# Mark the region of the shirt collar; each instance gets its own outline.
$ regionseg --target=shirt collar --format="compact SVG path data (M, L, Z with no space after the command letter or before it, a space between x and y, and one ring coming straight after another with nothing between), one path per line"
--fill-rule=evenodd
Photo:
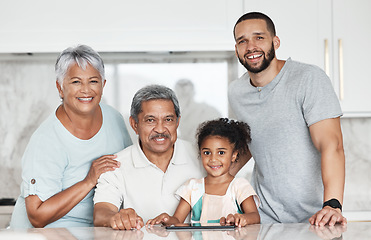
M280 71L275 77L272 81L263 87L256 87L252 85L250 77L247 71L245 74L246 78L247 77L249 84L249 86L253 93L258 93L260 96L260 98L264 97L270 94L274 89L280 81L282 78L282 76L288 67L287 65L290 65L292 60L290 59L292 58L288 58Z
M151 162L148 159L145 155L140 146L139 136L135 142L134 142L132 150L132 158L133 164L135 168L143 168L152 165L156 165ZM170 161L170 164L178 165L187 163L187 159L182 156L187 156L186 149L183 147L181 147L183 143L182 144L182 140L178 139L177 140L174 145L174 150L172 158Z

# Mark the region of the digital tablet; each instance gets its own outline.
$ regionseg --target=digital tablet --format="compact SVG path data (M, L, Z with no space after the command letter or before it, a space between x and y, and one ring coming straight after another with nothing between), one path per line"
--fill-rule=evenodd
M184 223L180 224L177 224L164 227L168 230L234 230L236 226L234 225L220 225L220 223L201 223L203 224L197 223Z

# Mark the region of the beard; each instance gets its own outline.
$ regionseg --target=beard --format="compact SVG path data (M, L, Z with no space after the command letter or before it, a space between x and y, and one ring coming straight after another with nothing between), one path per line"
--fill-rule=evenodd
M253 66L248 64L246 60L245 62L245 54L243 58L238 57L239 61L247 70L248 71L254 73L259 73L267 68L275 57L275 51L274 46L272 41L272 45L271 48L266 55L264 52L263 57L264 57L262 63L258 66ZM249 51L249 52L245 53L248 54L253 53Z

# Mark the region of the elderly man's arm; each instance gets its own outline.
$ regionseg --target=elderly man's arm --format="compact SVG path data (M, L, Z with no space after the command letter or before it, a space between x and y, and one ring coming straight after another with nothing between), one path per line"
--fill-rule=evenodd
M94 209L94 226L99 226L110 227L114 229L127 230L134 229L138 229L142 228L144 224L142 218L138 216L134 209L129 208L127 209L122 209L118 212L118 208L114 205L110 203L104 202L100 202L95 204Z
M117 213L118 213L118 209L114 204L103 202L99 202L101 203L96 203L94 206L94 226L98 226L109 227L111 226L110 221L113 216Z
M340 118L335 118L333 119L329 119L323 120L312 125L309 128L312 140L315 146L321 154L321 166L324 189L324 202L325 202L331 199L337 199L342 205L345 180L345 160L342 135L341 131ZM329 206L326 206L311 217L308 221L312 224L322 226L326 224L333 225L336 223L346 224L346 218L343 217L340 209L335 209Z
M123 202L125 201L123 197L125 192L125 181L121 171L119 170L117 171L109 172L102 174L98 180L97 186L95 190L94 203L95 203L93 216L94 226L101 226L110 227L114 229L127 230L133 229L135 228L140 229L144 224L142 218L138 216L134 209L129 208L127 209L119 209Z

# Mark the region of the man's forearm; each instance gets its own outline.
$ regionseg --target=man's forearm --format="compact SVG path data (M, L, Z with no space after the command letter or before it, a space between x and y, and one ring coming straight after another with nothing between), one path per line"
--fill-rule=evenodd
M345 180L345 159L343 151L340 151L340 153L334 154L332 155L331 159L322 159L322 174L324 189L324 202L333 198L337 199L342 205L343 199Z
M113 205L109 203L96 203L94 207L94 226L99 226L110 227L110 221L113 216L118 212L118 209Z
M321 154L321 163L322 179L324 187L324 201L334 198L338 199L342 204L343 198L345 179L345 160L340 122L340 118L335 118L333 119L328 119L320 121L314 124L309 127L313 143L318 150Z

